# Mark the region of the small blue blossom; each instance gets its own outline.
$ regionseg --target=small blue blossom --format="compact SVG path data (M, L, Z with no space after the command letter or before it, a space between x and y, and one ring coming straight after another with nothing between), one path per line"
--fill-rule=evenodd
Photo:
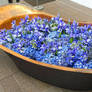
M92 69L92 60L90 60L86 65L87 69Z
M74 65L74 66L72 67L77 68L83 69L84 67L83 68L83 63L81 61L77 61Z
M22 55L35 60L46 63L51 64L68 67L84 69L92 69L92 26L90 25L79 26L77 22L75 21L72 22L74 23L70 23L70 21L67 23L64 22L60 16L54 17L53 17L49 20L44 18L44 19L40 17L36 17L32 19L30 19L28 15L24 18L26 19L21 19L19 25L16 25L16 20L12 21L12 28L8 30L4 29L0 31L0 44Z

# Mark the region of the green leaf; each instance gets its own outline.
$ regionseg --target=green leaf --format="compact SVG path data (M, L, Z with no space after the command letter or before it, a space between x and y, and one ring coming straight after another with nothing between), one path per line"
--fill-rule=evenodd
M62 30L62 34L66 34L66 31L64 30Z
M28 31L27 30L27 34L30 34L32 32Z
M4 31L7 32L7 30Z
M55 55L57 56L58 51L56 49Z
M81 42L82 41L82 37L80 37Z
M47 53L47 49L46 49L44 53Z
M79 44L82 44L80 43L82 42L78 41Z
M25 35L25 32L23 30L23 35Z
M59 34L59 39L61 37L62 33L61 31Z
M70 39L70 43L72 43L74 39L73 37L71 38Z
M71 24L71 22L69 18L68 23L70 26Z
M9 33L10 37L11 38L13 43L14 43L14 41L13 37L11 33Z
M85 47L81 49L84 49L82 50L86 51L86 48Z
M36 43L32 43L32 46L33 48L37 48L37 44Z

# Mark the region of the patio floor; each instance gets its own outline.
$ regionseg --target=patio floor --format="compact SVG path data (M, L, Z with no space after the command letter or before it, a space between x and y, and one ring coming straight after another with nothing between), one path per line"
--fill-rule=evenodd
M0 51L0 92L81 92L79 91L73 91L61 88L56 87L45 83L35 79L27 75L20 71L9 57L1 50ZM72 2L69 0L58 0L51 2L50 2L42 5L45 7L42 11L53 14L53 15L57 15L58 13L64 18L69 19L69 17L72 21L74 19L78 21L87 21L92 22L92 10L88 8L82 6ZM8 3L7 0L0 0L0 5L3 5ZM27 3L26 2L22 0L20 3L25 4L31 7L33 7ZM92 92L92 91L82 91L85 92Z

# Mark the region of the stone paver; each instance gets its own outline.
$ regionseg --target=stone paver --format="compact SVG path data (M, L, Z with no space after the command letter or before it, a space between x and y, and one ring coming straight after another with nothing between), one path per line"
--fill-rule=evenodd
M0 86L1 84L0 88L0 92L22 92L19 86L13 77L8 77L0 81Z
M50 85L42 82L33 78L29 76L24 74L25 73L19 72L18 72L13 75L13 76L15 80L16 80L20 87L23 91L24 92L31 92L29 91L34 92L42 92L50 87Z
M18 69L13 62L9 57L10 56L7 56L4 52L0 50L0 80L2 80L2 79L7 77L13 74L18 71L20 71Z
M8 4L8 0L0 0L0 5L3 5Z

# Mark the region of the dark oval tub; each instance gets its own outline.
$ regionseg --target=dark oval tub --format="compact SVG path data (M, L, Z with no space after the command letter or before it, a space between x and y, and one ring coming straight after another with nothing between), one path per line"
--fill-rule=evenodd
M91 90L92 88L92 69L76 69L65 67L53 65L47 64L33 60L19 54L1 45L0 44L0 49L1 49L6 52L15 63L20 70L29 75L44 82L60 87L69 89L78 90ZM26 16L24 15L20 15L22 16L18 16L12 17L4 21L0 24L0 29L7 28L5 29L9 29L11 28L11 24L12 20L16 20L18 25L20 18L24 18ZM49 20L52 16L49 15L45 13L41 13L41 12L39 13L29 14L29 16L33 18L34 17L39 16L43 18L48 18ZM80 25L84 25L84 23L80 23Z

